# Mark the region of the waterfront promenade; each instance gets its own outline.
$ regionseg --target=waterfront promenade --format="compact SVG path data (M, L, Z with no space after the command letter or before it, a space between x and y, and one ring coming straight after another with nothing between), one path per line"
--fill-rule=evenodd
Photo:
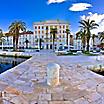
M96 74L78 64L72 64L65 59L59 58L60 57L55 55L52 53L48 52L46 53L38 53L33 55L33 57L22 63L14 68L11 69L5 72L0 75L0 89L1 93L0 94L1 98L0 100L0 104L104 104L104 77ZM46 84L46 80L47 76L46 71L46 65L52 62L57 63L61 66L60 73L60 85L59 85L55 87L51 87Z

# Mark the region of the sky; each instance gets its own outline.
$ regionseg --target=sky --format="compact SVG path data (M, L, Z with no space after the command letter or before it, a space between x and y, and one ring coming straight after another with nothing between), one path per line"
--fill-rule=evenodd
M99 28L95 31L92 32L95 32L104 31L103 28L104 30L104 0L0 0L0 28L3 29L4 32L7 32L8 30L9 25L14 21L17 20L21 20L26 23L27 29L28 30L34 30L33 27L33 23L36 22L48 20L55 20L59 19L60 20L64 20L69 22L71 27L70 28L73 33L77 32L79 29L79 22L81 19L85 19L85 17L87 17L93 19L99 24Z

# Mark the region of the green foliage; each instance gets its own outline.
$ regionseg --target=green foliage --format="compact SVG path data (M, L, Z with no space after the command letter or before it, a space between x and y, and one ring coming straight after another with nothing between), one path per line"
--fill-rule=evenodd
M83 52L84 55L89 56L99 56L96 54L91 53L88 51Z
M70 30L68 29L67 28L65 32L67 35L66 41L67 47L69 43L68 44L69 39L68 41L69 38L68 37L70 33Z
M54 50L54 43L57 36L56 37L57 32L57 28L51 28L50 30L50 34L52 34L53 42L53 52Z
M84 20L82 20L78 23L82 24L80 25L81 29L85 31L87 33L85 33L87 41L87 51L89 51L89 41L91 37L91 31L92 29L96 29L99 25L95 23L95 21L94 20L86 19Z
M9 27L9 33L13 35L13 46L14 50L17 50L18 46L18 40L20 32L20 31L25 32L26 30L26 24L24 22L20 21L14 21L14 23L13 21Z

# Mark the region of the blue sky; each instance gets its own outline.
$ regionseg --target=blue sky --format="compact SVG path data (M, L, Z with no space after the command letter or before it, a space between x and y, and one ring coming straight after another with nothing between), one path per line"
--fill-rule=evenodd
M102 17L102 21L104 18L103 19L104 9L104 1L102 0L49 0L51 2L48 2L48 0L5 0L1 0L0 4L0 28L4 29L2 30L4 31L8 31L8 27L11 23L12 22L16 20L21 20L25 22L26 22L27 28L33 30L33 22L39 21L50 20L57 19L69 21L71 25L71 30L72 32L76 32L78 29L79 23L81 16L90 16L94 17L95 15L93 14L97 13L98 18L96 19L100 19L101 15ZM74 5L77 4L79 5ZM90 15L89 13L90 11Z

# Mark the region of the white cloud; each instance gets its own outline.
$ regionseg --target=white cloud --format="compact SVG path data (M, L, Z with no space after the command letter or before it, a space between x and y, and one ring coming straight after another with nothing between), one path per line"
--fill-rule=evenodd
M48 4L55 3L61 3L67 0L48 0L47 4L48 2Z
M96 23L100 25L99 26L98 28L91 31L93 34L98 34L96 33L104 31L104 14L102 14L94 13L94 14L90 12L89 11L88 16L83 15L82 17L81 15L81 19L86 19L95 20Z
M68 9L71 11L81 11L88 10L91 6L92 8L92 5L87 3L74 3L76 4L72 4L72 6Z

